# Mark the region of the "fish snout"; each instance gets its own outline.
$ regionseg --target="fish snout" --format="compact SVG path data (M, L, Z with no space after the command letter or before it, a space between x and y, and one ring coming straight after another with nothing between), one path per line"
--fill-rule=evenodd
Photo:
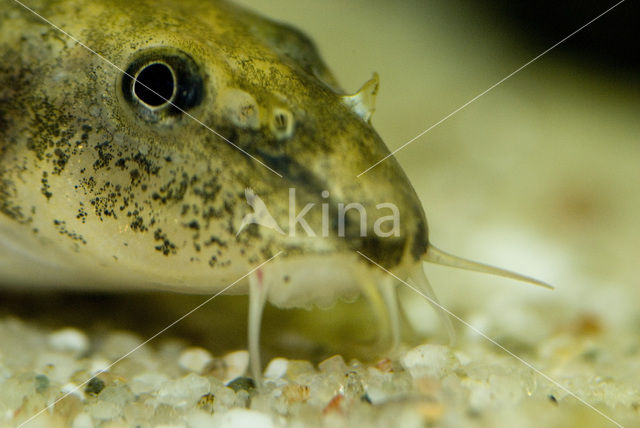
M338 203L338 216L337 235L344 240L350 248L361 253L382 266L389 269L406 264L412 265L423 257L426 252L428 244L427 223L421 204L410 186L410 192L397 191L392 193L382 192L378 194L375 202L367 203L352 202L348 204Z

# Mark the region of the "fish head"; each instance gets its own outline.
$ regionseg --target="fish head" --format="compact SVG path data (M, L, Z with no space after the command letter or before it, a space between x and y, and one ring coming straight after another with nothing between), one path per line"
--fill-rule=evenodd
M235 279L260 262L281 252L282 279L300 268L301 260L313 260L314 265L342 263L346 266L364 263L357 251L390 270L404 270L416 265L427 250L427 226L423 208L405 173L393 157L360 174L390 153L370 122L378 86L377 75L354 94L345 94L321 59L314 44L301 32L223 1L108 1L99 2L35 1L31 11L14 4L2 13L2 32L0 48L6 61L0 70L0 211L2 235L20 252L62 274L48 275L45 280L62 282L133 283L202 292ZM347 282L353 280L345 267Z

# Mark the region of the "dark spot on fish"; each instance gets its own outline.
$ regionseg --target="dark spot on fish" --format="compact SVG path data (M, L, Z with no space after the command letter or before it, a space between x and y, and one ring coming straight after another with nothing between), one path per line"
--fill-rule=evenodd
M13 199L16 192L15 185L12 180L5 179L0 176L0 212L12 219L20 223L26 223L31 220L25 217L20 206L15 204Z
M154 239L157 241L161 241L161 244L154 247L157 251L160 251L163 255L167 256L170 254L176 254L176 246L170 241L165 233L163 233L162 229L156 229L154 232Z
M96 171L102 168L108 167L111 161L115 157L110 152L111 148L110 145L110 141L106 141L95 146L95 150L97 151L98 155L98 159L94 162L93 166Z
M53 195L49 190L50 190L50 186L48 183L48 173L45 171L43 171L42 175L41 184L42 182L41 193L46 197L48 201Z
M54 163L56 167L53 172L55 174L60 174L64 169L69 159L69 155L59 148L54 149L54 153L57 157L58 158Z
M207 247L217 244L219 246L225 248L227 247L227 243L221 240L217 237L215 236L211 236L208 240L204 242L204 246Z
M130 227L133 231L137 231L144 232L148 230L149 229L145 226L143 218L139 216L137 216L134 220L134 221L130 223Z
M58 231L59 234L65 236L69 237L71 240L79 242L86 245L87 243L83 236L75 232L68 230L66 226L66 222L62 220L54 219L53 222L54 225Z
M197 220L194 220L186 224L186 227L193 230L199 230L200 228L200 226Z
M84 225L86 222L87 214L82 203L80 203L80 207L78 209L78 213L76 216L76 218L82 222Z

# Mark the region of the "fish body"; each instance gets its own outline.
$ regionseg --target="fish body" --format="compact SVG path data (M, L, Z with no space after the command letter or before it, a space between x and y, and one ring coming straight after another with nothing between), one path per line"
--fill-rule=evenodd
M0 224L0 281L7 286L104 288L165 288L182 292L215 293L262 262L279 253L271 268L277 275L269 299L280 306L307 306L357 292L362 261L357 249L393 271L411 269L425 253L427 246L426 222L421 205L407 177L393 158L360 178L356 175L389 153L370 123L369 99L377 92L377 78L355 95L345 94L321 59L311 40L295 28L273 22L225 1L31 1L28 9L12 0L5 0L0 16ZM254 212L246 198L246 188L260 197L281 230L250 224L238 232L244 218ZM375 218L391 213L375 207L381 203L394 204L401 216L391 237L373 234ZM363 230L358 210L347 210L341 227L337 211L351 202L361 205L369 216ZM290 223L306 204L314 204L300 222ZM246 280L228 292L246 292Z
M380 322L379 334L397 344L400 337L395 281L409 278L432 303L452 331L421 268L424 261L502 275L543 285L537 280L449 255L429 244L425 213L412 185L370 123L379 84L377 74L353 95L344 92L320 57L312 41L301 32L221 0L194 1L54 0L0 0L0 227L0 286L30 289L36 287L116 290L165 289L188 294L249 293L249 347L254 377L260 377L259 330L265 301L282 308L332 305L339 298L350 300L363 292Z

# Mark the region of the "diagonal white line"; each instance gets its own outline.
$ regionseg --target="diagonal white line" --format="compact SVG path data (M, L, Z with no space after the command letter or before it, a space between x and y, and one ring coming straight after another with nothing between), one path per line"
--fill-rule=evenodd
M356 176L359 178L366 173L390 157L394 155L448 119L492 90L496 87L516 74L573 36L624 2L626 0L621 0L567 36L544 51L520 67L503 78L499 81L471 99L432 125L428 128L387 155Z
M283 251L279 251L270 258L254 268L247 273L230 284L170 324L128 352L117 359L101 371L107 371L112 367L130 355L186 318L223 293L254 272L280 255ZM77 391L93 379L94 375L88 379L75 387L39 411L17 426L17 428L20 428L44 412L49 409L69 395Z
M139 84L147 89L199 124L241 152L266 168L281 178L283 177L282 175L252 155L192 115L183 109L179 107L140 81L135 82ZM135 81L135 78L108 59L91 48L79 40L69 33L53 23L20 1L18 0L12 0L36 16L40 19L65 35L75 42L113 67L125 75L126 75Z
M375 265L423 297L472 330L494 345L502 350L535 372L583 404L596 412L618 427L623 428L623 426L607 415L593 406L561 384L506 348L463 319L453 313L423 293L394 274L356 249L356 252L371 263Z

